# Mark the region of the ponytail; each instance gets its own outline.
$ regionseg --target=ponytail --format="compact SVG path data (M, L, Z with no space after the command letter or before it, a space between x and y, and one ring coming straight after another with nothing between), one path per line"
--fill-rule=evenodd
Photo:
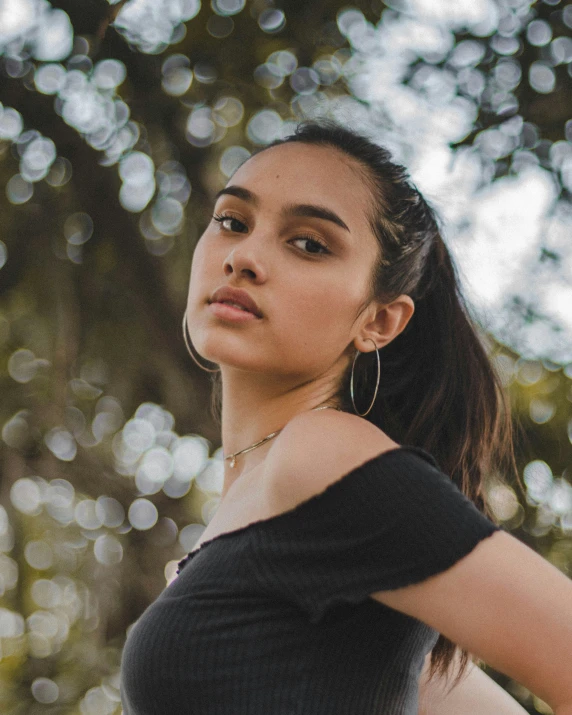
M459 286L459 281L451 256L440 235L436 235L427 257L426 270L432 281L423 296L415 300L415 311L403 332L380 350L381 374L378 396L367 418L399 443L418 445L434 456L443 472L449 475L458 488L493 522L498 523L487 500L484 484L485 475L505 469L517 474L514 452L512 423L509 402L501 381L487 354L484 338L470 316ZM432 653L430 672L445 675L455 656L456 645L440 634ZM367 404L375 384L374 365L369 353L359 361L368 360L357 394L363 396L357 404ZM461 677L468 662L468 652L461 650L457 680ZM349 373L344 378L340 397L349 393Z
M511 421L507 395L487 353L483 336L472 319L460 290L456 269L451 256L441 237L438 233L429 252L425 269L430 278L430 283L422 296L415 301L415 311L404 331L380 351L383 367L380 394L374 406L372 420L399 441L417 444L433 454L441 467L455 483L490 519L494 519L483 490L481 475L497 469L500 462L513 458Z
M441 468L490 521L497 523L487 501L484 483L487 474L509 468L518 477L514 454L512 422L508 397L487 352L485 338L471 317L461 291L456 268L451 255L442 239L434 212L410 181L405 169L392 161L388 150L327 118L300 122L294 133L269 145L298 142L330 146L356 159L373 199L373 208L368 220L379 245L379 255L371 279L371 297L387 303L404 293L414 300L415 310L404 330L380 350L381 376L377 398L366 418L399 443L420 446L433 455ZM374 351L359 357L360 368L354 376L354 392L359 411L371 403L378 369ZM430 674L447 674L457 655L457 646L441 634L431 654ZM340 382L337 398L343 411L354 412L350 397L351 359ZM459 648L461 657L457 679L461 678L468 662L469 653Z

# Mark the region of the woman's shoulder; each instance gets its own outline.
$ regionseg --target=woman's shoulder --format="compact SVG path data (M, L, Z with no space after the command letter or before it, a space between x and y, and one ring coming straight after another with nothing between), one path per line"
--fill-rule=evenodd
M401 446L379 428L362 417L333 409L300 413L290 420L276 439L267 456L266 476L272 487L272 494L281 508L288 509L320 492L353 470L382 453Z

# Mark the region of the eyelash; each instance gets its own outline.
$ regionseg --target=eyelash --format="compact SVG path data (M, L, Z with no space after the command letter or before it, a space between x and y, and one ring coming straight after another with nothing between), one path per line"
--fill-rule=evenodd
M323 255L331 253L328 247L321 241L310 235L301 235L292 240L303 240L310 241L320 246L323 250ZM244 223L235 217L229 214L219 214L215 213L212 218L221 224L226 220L232 220L242 224L244 227ZM307 251L302 251L308 255L320 255L320 252L314 253Z

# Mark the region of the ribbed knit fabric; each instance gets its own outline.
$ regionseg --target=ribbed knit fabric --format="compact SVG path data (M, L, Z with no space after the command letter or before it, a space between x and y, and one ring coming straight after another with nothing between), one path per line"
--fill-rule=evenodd
M425 657L439 637L436 630L369 597L373 592L410 585L449 568L485 538L501 528L485 517L439 468L433 456L418 447L405 445L372 458L289 511L222 534L207 541L180 561L177 578L151 603L129 631L121 661L121 693L124 715L418 715L418 680Z

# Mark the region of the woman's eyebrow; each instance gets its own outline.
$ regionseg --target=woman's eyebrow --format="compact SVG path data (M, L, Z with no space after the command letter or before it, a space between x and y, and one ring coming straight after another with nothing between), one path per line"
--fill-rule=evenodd
M330 221L349 232L350 230L344 221L333 211L325 207L312 204L287 204L282 211L285 216L296 216L318 218ZM215 196L215 203L222 195L231 195L257 206L259 205L258 197L251 191L243 187L236 185L232 185L222 188Z

